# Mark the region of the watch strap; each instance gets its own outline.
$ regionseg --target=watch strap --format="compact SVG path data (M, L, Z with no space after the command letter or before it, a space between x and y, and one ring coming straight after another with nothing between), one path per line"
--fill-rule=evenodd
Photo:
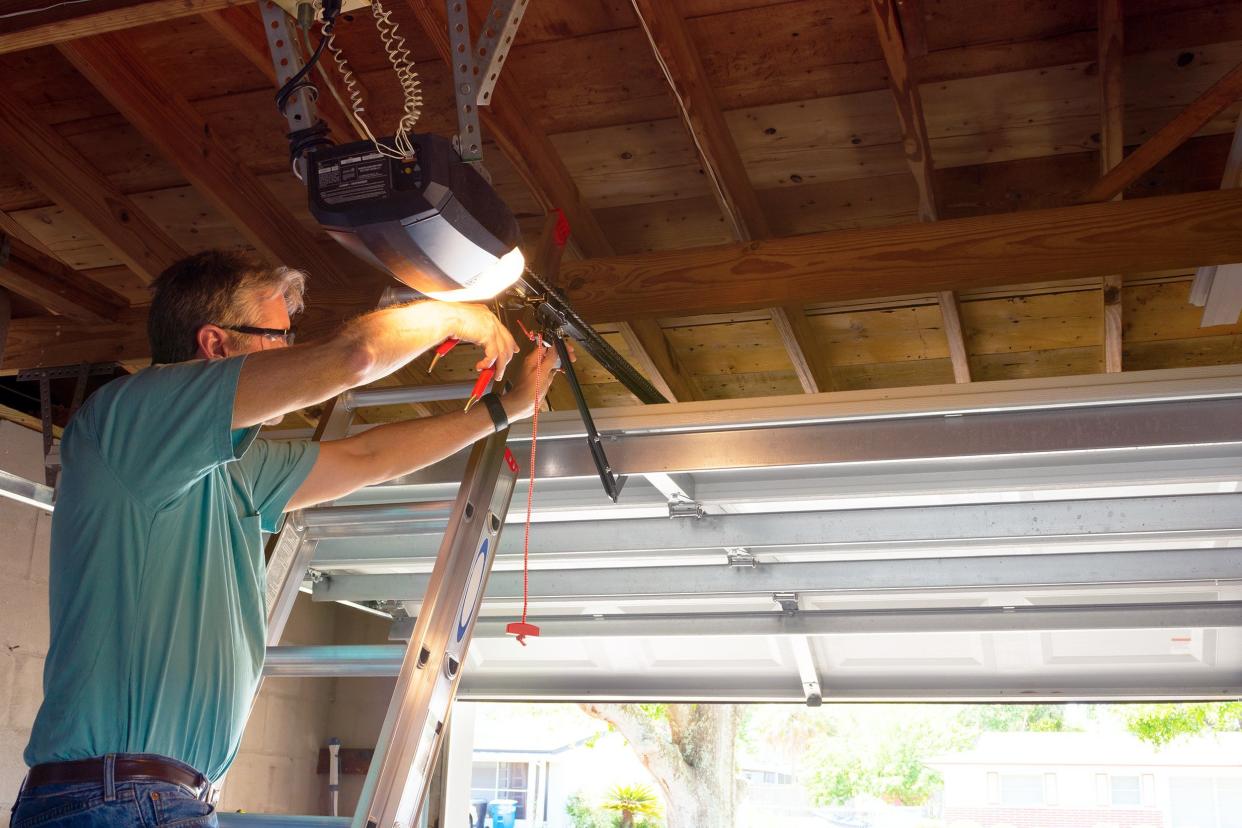
M507 414L499 397L496 393L491 392L482 396L480 400L486 408L493 422L495 431L499 432L509 427L509 420Z

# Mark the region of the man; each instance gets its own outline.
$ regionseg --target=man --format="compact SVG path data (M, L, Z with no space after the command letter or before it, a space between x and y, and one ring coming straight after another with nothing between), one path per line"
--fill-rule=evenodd
M323 343L293 345L289 316L301 309L305 275L286 268L271 269L242 254L211 250L174 264L157 279L148 320L153 367L103 386L77 413L61 440L62 475L52 528L50 596L51 643L45 667L44 698L24 757L31 768L13 811L11 826L216 825L207 791L234 759L262 668L265 638L263 533L276 532L282 513L336 498L435 462L534 411L536 360L527 360L510 393L464 412L382 426L343 440L321 443L256 439L260 425L391 373L451 336L483 347L479 368L494 364L499 381L518 347L496 317L479 305L422 302L360 316Z

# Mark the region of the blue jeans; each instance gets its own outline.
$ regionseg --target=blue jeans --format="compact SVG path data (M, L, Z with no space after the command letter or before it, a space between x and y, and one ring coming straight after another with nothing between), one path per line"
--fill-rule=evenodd
M9 828L167 828L218 828L215 810L210 803L196 796L191 789L176 784L153 780L117 781L106 774L98 783L49 784L22 790L13 809ZM181 764L162 756L169 763Z

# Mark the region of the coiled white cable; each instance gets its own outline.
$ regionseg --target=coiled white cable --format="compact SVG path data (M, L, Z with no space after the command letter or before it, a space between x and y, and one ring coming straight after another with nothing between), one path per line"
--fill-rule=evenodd
M421 83L409 52L405 47L405 39L397 33L398 25L391 20L391 13L384 9L380 0L372 0L372 13L380 36L403 91L403 112L396 131L394 142L407 158L413 155L413 146L409 136L421 114L422 102Z
M391 20L391 13L384 9L380 0L372 0L372 11L381 40L402 89L403 107L391 147L376 138L365 118L365 103L361 88L342 50L335 42L335 29L329 34L327 48L332 55L349 97L351 113L379 153L400 160L409 159L414 153L410 133L420 117L422 105L421 83L402 36L397 34L398 24ZM316 7L321 11L321 5L317 0Z

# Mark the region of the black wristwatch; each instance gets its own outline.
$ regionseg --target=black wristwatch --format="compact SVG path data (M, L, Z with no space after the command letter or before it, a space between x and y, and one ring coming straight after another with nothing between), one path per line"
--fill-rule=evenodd
M501 432L509 427L509 420L507 414L499 397L496 393L492 392L484 395L480 398L480 402L484 404L494 424L495 432Z

